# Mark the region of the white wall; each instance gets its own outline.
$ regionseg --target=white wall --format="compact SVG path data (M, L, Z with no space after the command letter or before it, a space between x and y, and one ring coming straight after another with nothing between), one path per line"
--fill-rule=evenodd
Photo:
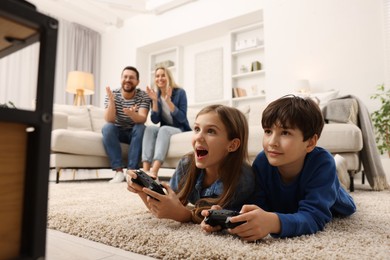
M264 12L265 22L266 66L267 73L266 82L270 100L292 91L295 80L304 78L309 80L313 91L318 91L330 89L339 89L341 94L353 94L360 98L371 111L377 104L368 97L376 90L376 86L384 82L384 49L382 1L378 0L290 0L274 0L265 2Z
M224 51L224 55L223 59L225 62L228 58L229 52L225 51L229 42L229 37L220 37L210 40L192 44L184 48L183 66L186 68L184 72L186 76L182 82L182 86L186 89L188 101L189 104L195 104L195 91L197 86L195 86L196 79L195 78L195 59L196 55L205 51L210 50L221 48L221 46ZM225 76L223 80L225 84L230 79L225 75L229 75L230 67L223 63L223 70ZM225 94L224 99L227 99L226 93ZM231 95L231 92L227 93Z
M147 52L149 47L155 49L154 43L169 42L169 39L175 39L180 35L249 13L255 10L264 9L266 56L265 61L268 101L292 91L295 80L305 78L309 80L313 91L324 91L330 89L338 89L342 95L353 94L360 98L372 110L380 106L368 97L375 91L376 85L384 82L384 38L382 34L383 18L381 0L267 0L263 1L255 0L199 0L184 7L158 16L142 15L127 21L122 29L114 29L103 34L102 70L101 83L115 88L119 86L120 73L124 66L137 64L137 54L140 65L147 64L147 58L142 51ZM147 71L141 70L141 89L147 80ZM183 81L188 92L195 87L190 85L190 78ZM189 39L195 44L199 39ZM215 36L209 34L210 40ZM163 49L169 46L159 46ZM137 48L142 50L137 53Z
M124 28L118 29L112 29L102 35L102 70L101 81L104 86L109 85L113 88L119 87L120 74L122 70L126 65L136 65L137 48L142 48L147 49L148 45L154 48L153 43L173 38L191 31L194 31L252 12L263 8L263 0L199 0L189 4L158 16L150 15L140 15L125 22ZM147 71L141 71L141 82L140 87L143 88L147 81ZM193 39L186 39L195 43L198 38ZM160 50L166 48L165 46L160 46ZM214 38L213 34L208 38Z

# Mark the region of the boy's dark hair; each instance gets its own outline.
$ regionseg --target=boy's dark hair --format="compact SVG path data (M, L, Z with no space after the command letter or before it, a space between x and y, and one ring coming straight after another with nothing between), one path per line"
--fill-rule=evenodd
M319 139L324 125L324 121L322 113L318 105L310 98L303 98L293 95L286 95L270 103L263 112L261 124L263 128L270 128L275 125L285 128L297 128L303 132L303 141L305 141L312 137L316 134Z
M137 69L135 67L131 66L126 66L122 71L122 75L124 71L127 70L131 70L135 72L136 74L137 80L139 80L139 73Z

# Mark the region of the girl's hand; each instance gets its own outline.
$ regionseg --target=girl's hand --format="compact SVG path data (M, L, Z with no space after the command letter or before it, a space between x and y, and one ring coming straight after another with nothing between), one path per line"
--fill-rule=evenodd
M247 222L232 229L228 229L229 233L234 234L240 236L242 240L249 241L254 241L265 237L271 233L280 233L280 223L279 219L275 213L267 212L255 205L244 205L239 216L232 217L230 220L233 223L243 221Z
M191 220L191 211L184 206L179 199L174 191L170 187L167 183L162 183L163 187L166 189L167 193L166 195L162 195L147 188L143 188L143 192L149 195L147 199L148 207L153 215L158 218L162 218L171 219L181 222L187 222Z
M131 192L139 194L139 193L143 193L142 188L144 188L137 184L132 181L131 182L131 178L137 179L137 176L135 172L131 170L127 170L127 172L126 172L128 176L127 181L127 190L129 190Z
M205 221L204 219L201 223L201 229L205 232L209 233L214 232L221 230L221 227L219 226L214 226L214 227L209 225L205 223ZM206 218L208 215L209 217L209 211L207 210L202 210L201 215ZM223 208L218 205L214 205L210 208L213 210L220 210Z

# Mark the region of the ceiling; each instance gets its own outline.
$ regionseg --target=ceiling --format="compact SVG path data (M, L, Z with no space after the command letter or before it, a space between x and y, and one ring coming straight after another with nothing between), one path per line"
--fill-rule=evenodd
M27 0L36 6L38 11L46 14L55 18L61 18L70 21L79 23L101 32L110 27L115 27L120 28L123 24L125 20L139 14L153 14L158 15L177 7L196 0L76 0Z

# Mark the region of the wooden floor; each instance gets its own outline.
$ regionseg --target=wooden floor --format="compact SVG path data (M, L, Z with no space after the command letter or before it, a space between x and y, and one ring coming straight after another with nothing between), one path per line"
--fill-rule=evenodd
M46 260L67 260L71 259L84 260L98 260L102 259L106 260L110 260L151 259L155 259L149 257L133 253L85 239L57 231L49 229L47 231L46 254Z

